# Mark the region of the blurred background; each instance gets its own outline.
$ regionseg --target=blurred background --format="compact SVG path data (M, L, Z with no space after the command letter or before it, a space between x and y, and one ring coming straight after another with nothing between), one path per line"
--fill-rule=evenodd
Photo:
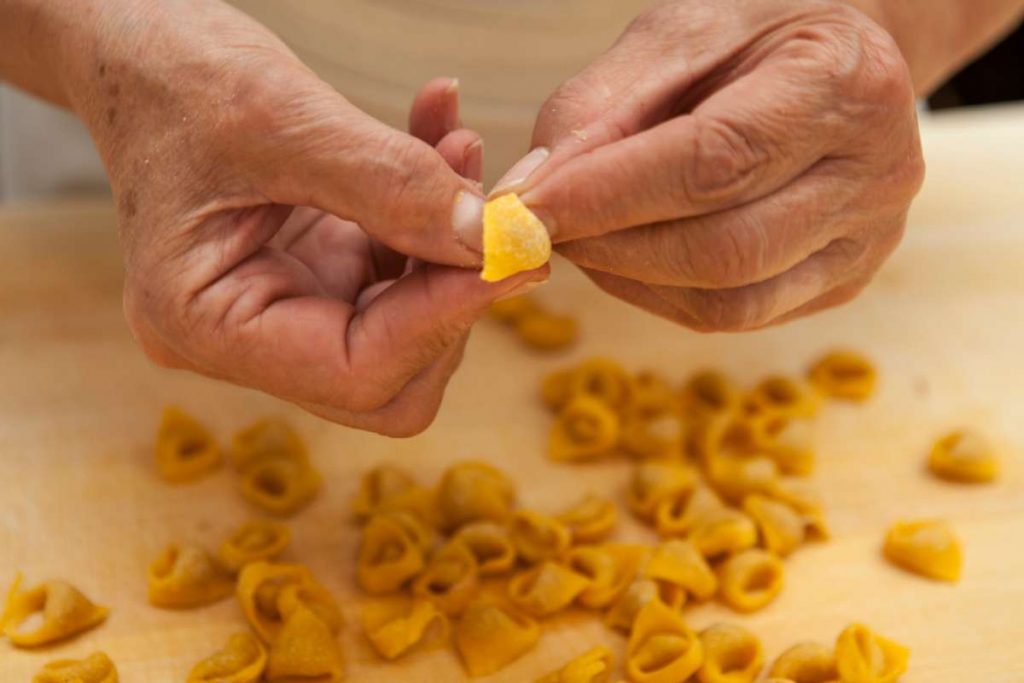
M489 183L528 149L535 111L555 87L609 45L629 22L654 0L306 0L296 3L277 0L233 0L236 5L274 30L319 74L361 108L396 127L404 127L407 108L418 86L435 76L457 76L461 83L464 123L482 132L485 142L485 181ZM71 115L0 84L0 202L109 193L103 169L84 127ZM1024 28L1020 28L934 93L925 106L934 110L1024 99Z

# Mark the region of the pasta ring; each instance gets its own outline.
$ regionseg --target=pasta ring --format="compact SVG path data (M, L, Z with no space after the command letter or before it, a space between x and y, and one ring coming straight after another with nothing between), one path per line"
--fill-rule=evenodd
M221 545L218 554L221 565L230 572L237 573L245 565L253 561L275 559L286 549L292 537L287 526L279 522L268 520L251 520L246 522L229 536Z
M187 683L257 683L261 678L267 663L267 654L261 642L249 632L240 632L231 635L222 649L196 664L189 673Z
M866 626L856 623L847 627L839 636L836 643L836 661L840 679L844 683L895 683L907 669L910 653L908 649L898 643L873 632Z
M751 612L762 608L775 599L782 590L784 582L784 568L778 557L761 549L749 549L729 557L719 568L720 597L725 604L739 612Z
M617 520L617 508L611 500L592 494L588 494L575 504L557 515L556 519L563 523L570 531L573 543L592 543L603 540L609 536L613 530Z
M0 615L0 632L7 636L13 645L20 647L34 647L52 643L69 638L94 627L105 620L109 613L109 609L95 604L75 587L63 581L51 580L30 589L22 590L23 575L19 572L8 592L3 611ZM19 628L36 613L41 614L42 622L30 631L24 631Z
M545 561L514 576L508 584L509 599L515 606L534 617L546 617L561 611L570 606L573 602L588 586L587 578L564 565L549 561Z
M626 663L627 678L634 683L678 683L686 680L700 669L704 658L703 646L698 636L686 624L679 613L672 610L657 599L644 604L637 615L627 644Z
M33 678L31 683L118 683L119 678L117 670L114 664L104 652L95 652L81 660L64 659L48 662Z
M705 659L697 673L697 680L701 683L751 683L756 679L764 665L764 654L761 642L749 631L737 625L724 623L711 626L699 633Z
M570 546L572 538L568 527L555 518L530 510L518 510L513 514L509 527L510 537L520 557L529 563L535 563L547 559L559 558Z
M454 631L454 638L457 650L469 675L473 677L483 676L496 672L522 656L536 645L540 635L539 625L532 618L513 609L490 600L478 600L469 605L456 625Z
M148 567L148 599L151 605L167 608L189 608L214 603L230 595L234 587L232 580L204 549L194 544L172 545L167 547Z
M793 646L782 653L775 661L770 670L770 676L790 680L794 683L838 683L839 675L836 666L836 659L833 649L822 644L814 642L803 642Z

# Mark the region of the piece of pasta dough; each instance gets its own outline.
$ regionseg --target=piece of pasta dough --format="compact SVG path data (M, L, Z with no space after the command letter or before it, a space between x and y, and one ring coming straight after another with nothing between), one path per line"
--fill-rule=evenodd
M641 463L634 467L627 494L627 505L634 515L645 521L651 521L655 516L659 503L668 497L693 490L697 484L697 475L694 469L682 463L652 461Z
M541 400L546 407L553 411L557 411L569 401L573 394L573 369L557 370L546 375L541 382Z
M334 632L311 610L300 607L287 617L277 636L270 644L265 676L268 683L332 683L342 680L344 673L344 659Z
M448 616L456 616L462 613L471 601L476 597L480 587L478 567L474 554L463 543L448 543L436 551L424 569L414 580L412 590L414 596L429 600Z
M311 572L305 566L297 564L276 564L259 561L245 566L239 575L235 590L242 612L257 635L266 643L272 642L280 631L288 614L302 607L312 612L335 633L341 630L342 618L340 609L328 590L316 581Z
M477 600L470 605L456 624L454 630L455 645L467 672L471 677L485 676L497 672L534 648L540 636L540 625L532 618L511 607L492 600Z
M883 548L884 555L889 561L906 570L928 578L949 582L955 582L959 580L962 568L962 552L959 541L948 523L941 520L920 520L895 523L888 531Z
M668 411L659 414L649 415L630 411L621 420L619 446L624 452L638 459L675 460L681 457L684 443L687 433L686 426L680 414Z
M877 381L877 372L871 361L859 353L847 350L836 350L825 355L811 365L808 371L808 380L822 394L827 397L859 402L865 401L873 395Z
M616 600L605 614L604 622L608 627L629 633L632 629L637 616L642 608L651 602L661 600L659 584L655 580L644 577L635 577L618 596Z
M119 679L116 667L110 658L104 652L95 652L81 660L67 659L55 660L44 665L40 671L33 677L32 683L118 683ZM229 680L224 683L235 683Z
M364 633L376 652L385 659L394 660L407 654L414 649L426 647L429 643L441 645L448 637L450 625L447 618L430 600L418 599L410 601L406 599L397 600L378 600L364 607L361 616Z
M237 632L229 637L222 649L197 663L191 670L186 683L257 683L261 679L267 664L267 653L261 642L249 632Z
M556 518L535 511L522 509L514 513L509 524L510 537L520 557L528 563L534 563L559 557L571 546L572 538L569 528Z
M511 481L498 469L486 463L475 461L455 463L445 470L438 489L437 502L441 518L446 528L455 529L467 523L479 520L504 521L510 514L516 498L515 488Z
M534 617L547 617L568 608L587 587L589 582L586 576L577 572L565 565L551 561L545 561L512 577L508 585L508 596L513 605Z
M578 337L578 324L572 316L554 314L546 311L538 311L520 318L515 324L516 330L521 340L530 347L543 350L555 350L564 349L575 343Z
M303 465L308 464L308 453L304 442L288 421L278 417L272 417L258 420L235 434L233 438L229 456L232 465L239 471L243 471L253 464L265 460L287 460Z
M281 555L290 543L291 533L287 526L280 522L270 520L257 519L246 522L225 539L218 550L218 558L222 566L231 572L236 573L245 565L258 560L272 560Z
M705 601L714 596L718 589L717 577L705 558L689 540L672 539L660 543L653 551L643 570L646 577L677 586L698 600Z
M535 298L528 295L521 295L500 300L492 303L489 309L490 317L500 322L514 324L526 317L540 312L542 308Z
M772 376L761 380L753 390L751 398L755 403L771 413L789 418L806 418L813 417L817 412L820 406L820 400L811 388L796 380L783 376Z
M690 488L683 488L673 491L659 500L654 513L655 530L663 537L685 536L689 534L706 519L717 514L725 506L716 493L703 483Z
M618 442L620 433L620 423L618 414L604 402L585 394L577 394L571 398L561 410L552 426L548 448L548 455L552 460L576 462L590 460L609 454Z
M806 521L794 508L784 502L773 499L763 495L753 494L743 500L743 510L756 524L760 533L761 543L765 549L781 557L786 557L802 545L806 537Z
M739 612L751 612L763 608L777 597L783 588L784 582L784 566L778 557L764 550L752 548L731 556L718 567L720 597L725 604Z
M181 483L193 481L212 471L220 465L222 458L221 450L209 430L194 418L178 408L171 405L164 410L157 436L155 451L155 460L158 473L165 480L172 483Z
M250 465L242 472L239 482L240 490L244 498L255 506L273 514L285 516L293 514L307 505L315 496L321 486L321 476L309 465L283 458L261 460Z
M649 552L647 548L638 544L613 543L597 546L578 546L569 551L565 560L567 566L578 574L586 578L587 584L576 599L581 606L596 609L608 607L627 589L636 576L641 565Z
M670 414L678 414L682 411L679 398L666 378L657 372L649 370L642 370L629 377L628 401L623 412L633 416L649 419Z
M414 514L428 524L436 522L436 508L433 491L417 483L410 473L399 467L391 464L381 464L367 471L363 476L359 490L352 503L353 513L357 520L365 521L376 513L398 511Z
M778 466L774 460L766 455L739 455L719 453L711 455L708 459L705 472L708 483L717 491L722 498L732 503L738 503L749 495L757 493L769 493L776 488L779 477Z
M148 602L159 607L179 609L195 607L214 603L229 596L235 587L230 575L218 565L206 550L195 544L170 544L148 567Z
M94 603L75 587L64 581L50 580L28 589L22 589L23 576L18 572L8 592L3 611L0 615L0 632L7 636L13 645L26 648L46 645L66 639L92 628L104 621L109 613L109 609ZM40 619L27 630L23 627L38 613Z
M638 612L629 637L626 654L626 670L629 680L635 683L677 683L685 681L699 670L704 660L703 648L699 637L685 622L681 614L665 605L660 600L652 600L643 606Z
M704 655L703 662L697 673L697 680L701 683L752 683L762 670L764 663L764 654L762 644L755 635L746 629L736 624L723 623L713 625L703 630L699 635Z
M613 666L613 655L609 648L602 646L598 646L587 651L571 660L558 670L537 679L536 683L609 683Z
M844 683L894 683L907 671L910 653L909 649L898 643L876 633L864 625L855 623L847 627L838 637L835 649L836 662L840 680Z
M571 534L573 543L595 543L606 539L614 530L617 520L618 513L614 502L609 499L593 494L587 494L577 502L557 515L556 518L568 528Z
M733 508L723 506L703 514L694 524L689 539L701 554L707 558L716 558L726 555L735 555L755 546L758 541L758 533L756 525L750 517L741 511Z
M738 387L729 377L718 371L707 370L696 373L685 382L681 394L681 401L684 410L693 416L702 419L733 412L739 404L740 394Z
M514 569L517 558L517 552L507 528L497 523L488 521L479 521L463 525L452 537L451 543L462 543L474 556L480 576L494 576L509 573Z
M509 193L486 202L483 212L483 247L484 265L480 277L487 282L497 282L520 272L539 268L549 261L551 253L551 241L546 227L523 203L516 194Z
M414 528L401 522L401 518L394 515L376 515L364 527L357 560L357 581L364 591L371 594L384 594L397 591L423 569L425 562L421 538L415 533Z
M769 424L766 430L767 442L763 450L766 455L774 460L782 474L805 477L813 473L815 467L816 457L814 446L814 425L806 420L788 420L783 423Z
M965 429L952 432L937 440L933 446L928 461L928 467L933 474L945 480L966 483L987 483L996 479L999 473L999 462L992 445L985 436L974 430Z
M788 680L794 683L839 683L839 676L836 666L836 661L834 649L818 642L806 641L795 645L784 651L773 663L770 670L770 675L775 678Z

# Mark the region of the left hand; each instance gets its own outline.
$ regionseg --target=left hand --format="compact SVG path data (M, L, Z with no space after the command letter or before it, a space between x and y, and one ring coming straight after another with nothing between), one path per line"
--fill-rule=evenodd
M892 38L864 14L832 0L678 0L657 6L636 20L609 51L560 87L541 109L533 137L534 152L509 173L496 191L515 191L551 228L559 250L607 292L700 331L743 331L791 319L846 301L862 289L901 238L910 201L920 186L923 170L913 90L907 66Z

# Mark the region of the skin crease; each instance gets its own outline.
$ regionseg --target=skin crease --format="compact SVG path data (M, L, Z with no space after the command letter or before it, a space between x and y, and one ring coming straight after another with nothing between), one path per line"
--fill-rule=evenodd
M661 4L637 19L611 49L558 89L540 110L532 145L550 148L551 156L516 190L554 229L557 248L606 292L702 332L757 329L841 303L856 295L900 241L910 202L922 183L924 169L917 129L914 89L907 66L891 37L864 14L837 2L793 0L730 1L685 0Z

